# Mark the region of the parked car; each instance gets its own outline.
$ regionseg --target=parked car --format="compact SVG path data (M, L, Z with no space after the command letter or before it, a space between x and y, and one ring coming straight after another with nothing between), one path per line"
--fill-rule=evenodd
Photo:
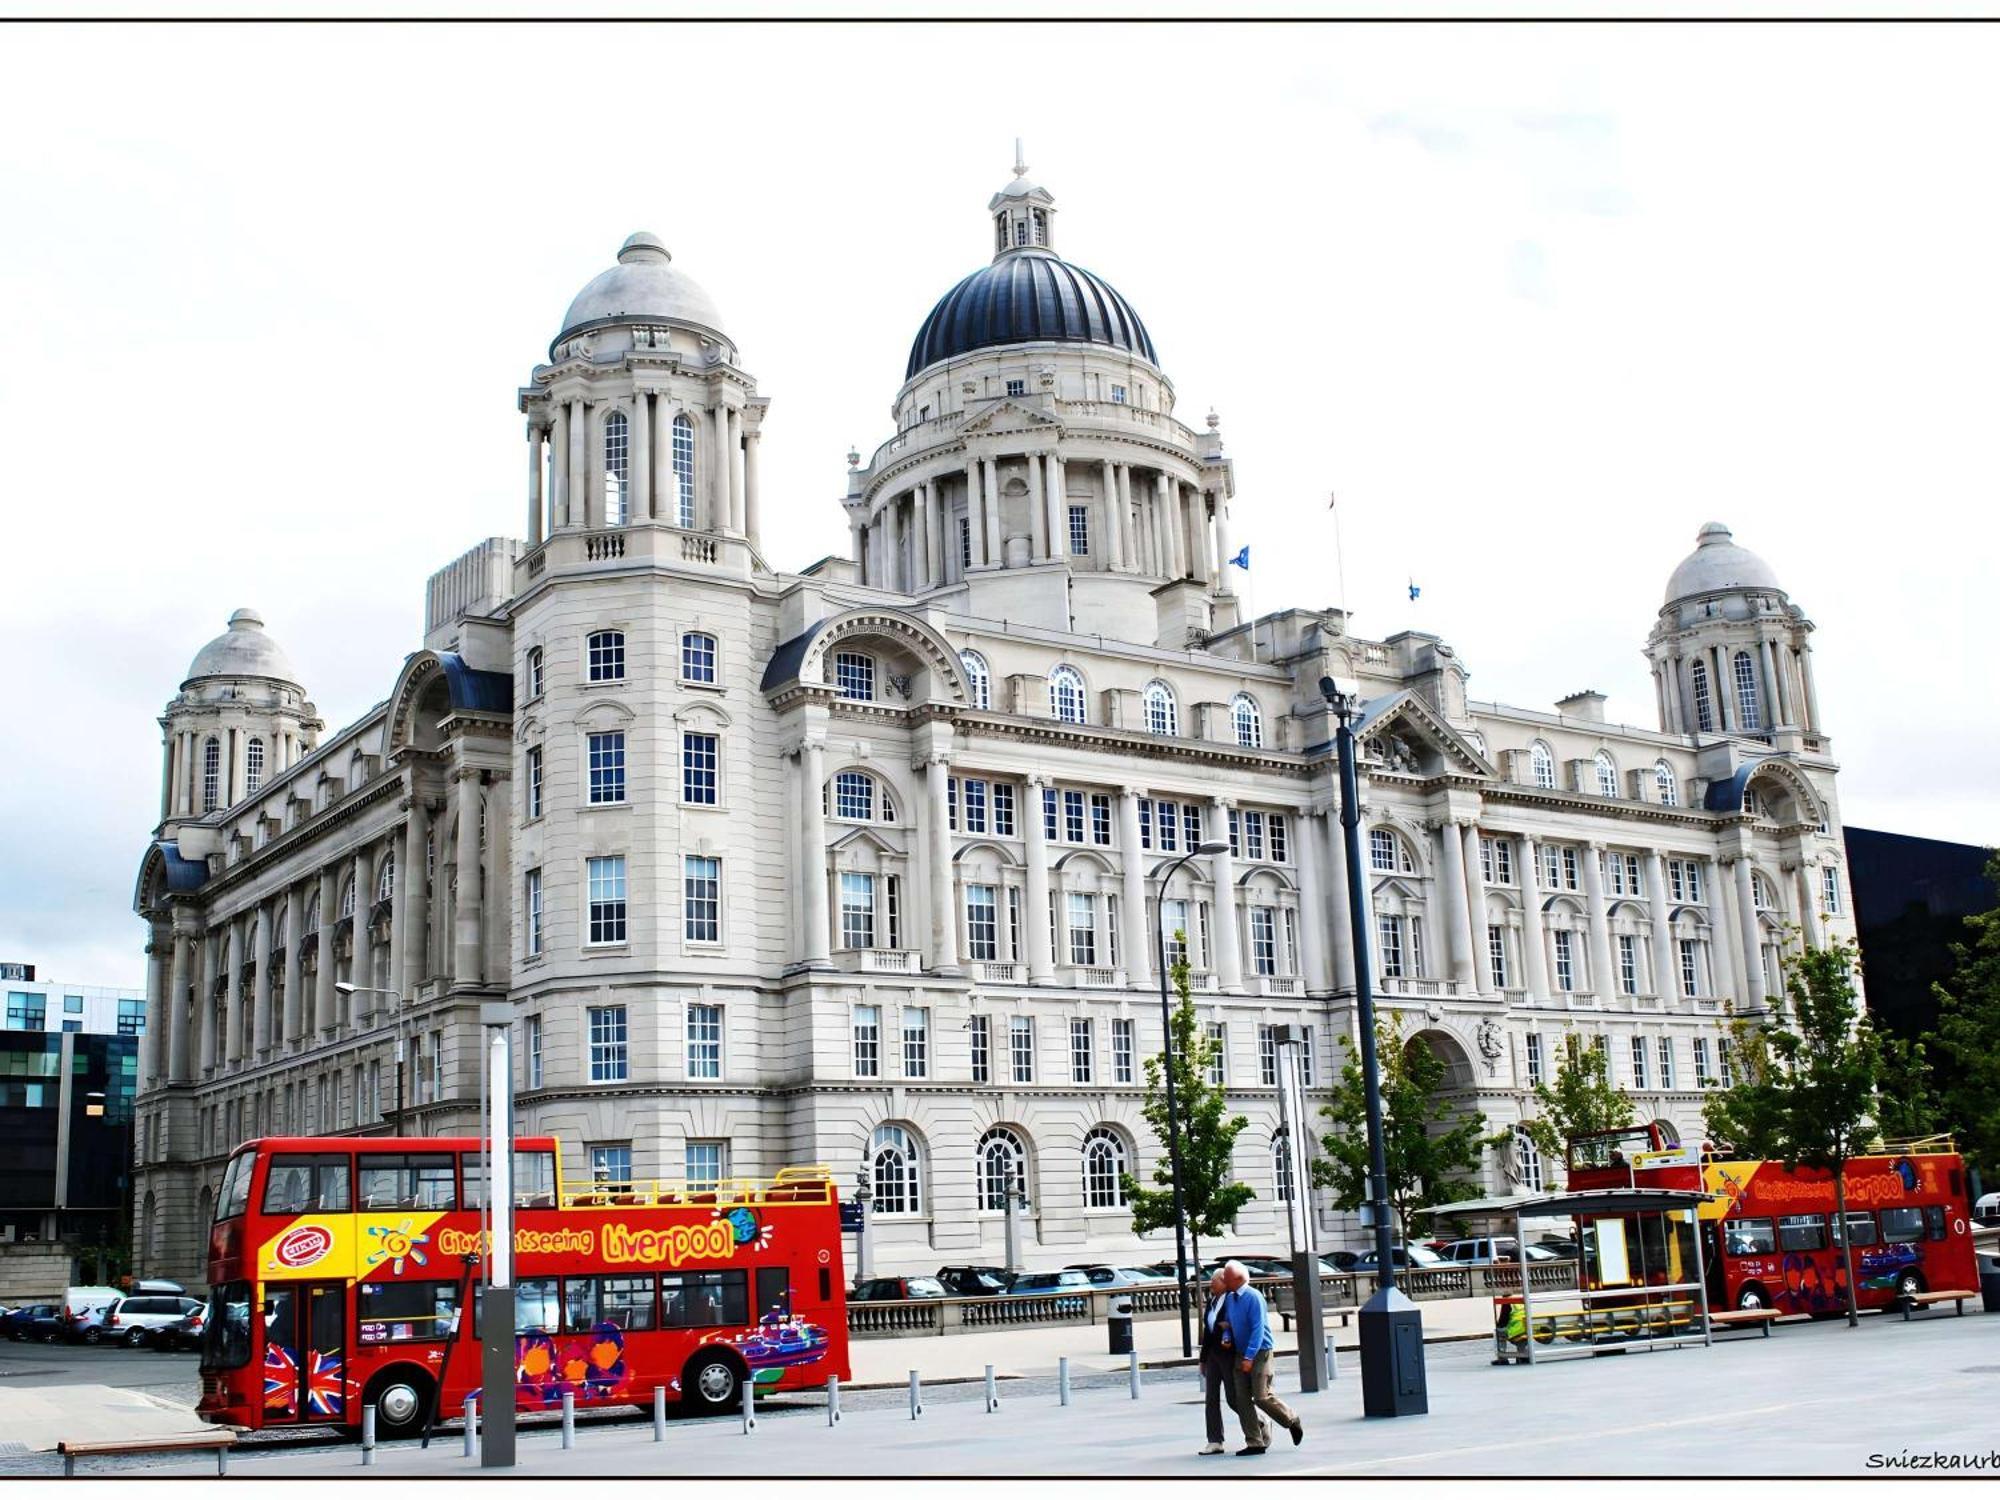
M2000 1191L1983 1194L1973 1206L1973 1216L1975 1221L1983 1226L2000 1225Z
M207 1305L197 1302L194 1308L180 1319L153 1331L149 1338L151 1346L163 1350L199 1350L206 1322Z
M139 1347L149 1342L154 1333L181 1320L202 1304L196 1299L183 1296L136 1296L125 1298L111 1306L103 1316L100 1336L103 1341L117 1341L129 1347Z
M868 1278L857 1282L848 1299L852 1302L881 1302L946 1297L947 1291L937 1278L928 1276Z
M102 1337L101 1317L104 1311L126 1294L113 1287L79 1285L66 1288L59 1315L63 1324L63 1335L73 1341L98 1342Z
M1089 1291L1093 1286L1089 1274L1081 1269L1067 1268L1063 1270L1022 1272L1016 1275L1005 1294L1010 1296L1045 1295L1060 1293Z
M1342 1249L1323 1253L1320 1258L1330 1270L1338 1274L1353 1271L1360 1252Z
M1118 1266L1099 1263L1077 1263L1065 1269L1083 1271L1094 1287L1109 1288L1165 1284L1171 1286L1173 1280L1171 1270L1164 1278L1148 1267Z
M132 1281L126 1291L126 1296L161 1296L184 1297L188 1295L185 1286L175 1281L164 1279L142 1278Z
M1418 1244L1393 1248L1394 1265L1399 1269L1420 1270L1444 1267L1446 1263L1435 1253ZM1357 1256L1351 1269L1357 1273L1372 1273L1378 1269L1377 1252L1370 1250Z
M70 1324L64 1319L61 1304L38 1305L33 1311L37 1314L22 1325L20 1337L23 1341L54 1344L68 1339Z
M1555 1259L1576 1260L1580 1258L1580 1247L1576 1239L1561 1237L1546 1237L1537 1242L1539 1248L1547 1251Z
M22 1341L30 1337L29 1328L38 1322L46 1322L52 1327L56 1327L60 1308L56 1303L26 1304L7 1312L0 1320L0 1330L9 1341Z
M990 1266L965 1265L940 1267L935 1278L943 1285L948 1295L956 1297L996 1296L1004 1293L1014 1274L1002 1268Z
M1450 1242L1438 1254L1445 1263L1456 1266L1486 1266L1501 1263L1513 1264L1520 1259L1520 1249L1517 1241L1510 1237L1478 1237ZM1549 1261L1557 1258L1553 1252L1539 1245L1531 1244L1526 1248L1529 1261Z

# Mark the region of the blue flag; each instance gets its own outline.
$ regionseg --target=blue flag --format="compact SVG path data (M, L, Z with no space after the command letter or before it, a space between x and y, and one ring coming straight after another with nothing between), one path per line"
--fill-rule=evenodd
M1250 566L1249 560L1250 550L1249 546L1245 544L1229 561L1234 565L1248 570Z
M1420 597L1421 588L1412 581L1408 584L1408 596L1411 601L1415 601Z

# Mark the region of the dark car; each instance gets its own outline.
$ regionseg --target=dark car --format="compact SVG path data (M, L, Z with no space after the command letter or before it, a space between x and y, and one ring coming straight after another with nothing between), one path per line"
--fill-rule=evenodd
M849 1302L879 1302L942 1298L948 1294L938 1278L926 1276L904 1277L867 1278L858 1282L848 1298Z
M1343 1249L1327 1252L1321 1255L1321 1259L1334 1273L1343 1273L1352 1271L1359 1256L1358 1252Z
M1535 1248L1545 1250L1558 1259L1575 1260L1580 1258L1580 1246L1574 1238L1547 1237L1537 1242Z
M1419 1244L1405 1247L1395 1247L1392 1251L1396 1268L1400 1270L1423 1270L1443 1267L1447 1264L1440 1256ZM1356 1257L1352 1270L1358 1273L1374 1272L1378 1265L1376 1251L1370 1250Z
M197 1303L185 1316L154 1331L149 1336L148 1341L152 1348L163 1350L199 1350L207 1314L207 1304Z
M29 1329L38 1323L45 1323L52 1329L59 1327L60 1306L56 1304L30 1304L17 1308L0 1318L0 1329L8 1340L19 1341L33 1337L42 1337L39 1333L31 1334Z
M955 1297L977 1297L1002 1295L1011 1283L1014 1274L1000 1267L971 1265L940 1267L935 1278L944 1286L947 1295Z

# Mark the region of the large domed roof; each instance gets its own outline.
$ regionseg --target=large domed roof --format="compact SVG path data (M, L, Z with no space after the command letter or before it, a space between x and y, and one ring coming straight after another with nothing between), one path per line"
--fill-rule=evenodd
M297 676L287 656L272 638L265 633L262 617L253 610L245 608L233 612L228 623L228 630L202 647L191 662L186 681L220 677L258 677L275 679L297 685Z
M581 290L568 308L555 342L584 327L613 322L668 322L692 325L717 334L723 332L720 312L710 295L689 276L671 267L671 257L662 240L648 232L632 234L620 248L617 264L598 275Z
M1696 549L1675 568L1667 587L1665 599L1667 605L1684 598L1733 589L1757 589L1783 593L1773 570L1761 557L1734 543L1729 527L1712 521L1700 528Z
M931 364L982 348L1038 341L1091 342L1127 350L1157 365L1157 358L1148 332L1127 300L1100 277L1047 251L1008 252L962 280L937 303L918 331L908 362L906 380Z

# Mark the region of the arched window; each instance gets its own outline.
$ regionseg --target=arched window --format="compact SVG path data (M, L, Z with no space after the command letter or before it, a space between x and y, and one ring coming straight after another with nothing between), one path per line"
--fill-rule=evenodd
M261 787L265 771L265 743L260 737L253 737L248 742L246 750L246 770L245 795L255 794Z
M1735 655L1733 668L1739 713L1740 727L1744 729L1756 729L1761 727L1760 707L1755 665L1749 653L1740 651Z
M393 851L385 855L378 877L376 893L377 903L393 900L395 892L396 860Z
M530 700L541 696L544 689L544 656L541 646L535 646L528 649L525 656L525 689L524 698Z
M1056 667L1049 675L1050 710L1053 717L1060 722L1080 724L1086 722L1084 681L1080 673L1073 667L1065 665Z
M977 1149L978 1203L982 1211L1005 1212L1009 1188L1018 1188L1025 1194L1026 1151L1021 1139L1006 1127L996 1126L986 1132L979 1141Z
M1275 1201L1288 1204L1293 1200L1294 1186L1289 1138L1285 1131L1274 1132L1271 1142L1271 1150Z
M1086 1207L1093 1209L1118 1209L1128 1206L1122 1175L1127 1171L1125 1146L1121 1138L1109 1128L1101 1126L1093 1129L1086 1135L1083 1145L1083 1173Z
M629 421L624 411L613 411L606 420L604 428L604 499L606 524L616 526L625 524L628 512L629 494Z
M991 680L990 671L984 658L976 651L967 650L960 652L960 662L966 681L971 708L986 710L991 709Z
M607 630L589 633L586 643L587 680L593 682L623 681L625 674L625 637L622 631Z
M914 1138L901 1126L886 1123L874 1131L870 1145L874 1199L871 1213L878 1215L915 1215L923 1212L920 1150Z
M864 772L848 770L837 772L823 794L826 815L849 821L894 823L896 819L892 802L886 789L872 776Z
M321 925L321 913L318 893L314 891L308 898L301 932L308 934L317 932Z
M1516 1166L1520 1186L1527 1191L1538 1192L1544 1189L1544 1177L1543 1166L1539 1152L1526 1128L1516 1126L1513 1132Z
M215 810L219 804L221 792L221 749L219 739L211 734L203 743L202 804L204 812Z
M1594 757L1594 772L1597 795L1604 797L1615 797L1618 791L1616 767L1608 753L1600 750Z
M339 902L339 915L342 920L354 917L357 894L355 880L350 876L343 884Z
M1263 735L1261 713L1255 700L1247 694L1239 693L1231 701L1231 714L1237 745L1246 748L1261 748Z
M1756 909L1764 911L1776 911L1778 907L1775 891L1761 871L1753 871L1752 877L1753 895L1753 903Z
M695 520L694 428L689 416L683 413L676 416L672 425L672 464L676 493L676 524L683 529L694 529Z
M1545 743L1537 740L1531 747L1531 771L1534 786L1545 789L1553 789L1556 785L1555 762L1553 753Z
M1144 712L1147 731L1152 734L1166 736L1178 736L1179 730L1177 704L1171 689L1164 683L1157 680L1148 684L1144 691Z
M1370 857L1371 869L1380 872L1412 874L1416 873L1414 861L1406 844L1391 829L1377 828L1369 832Z
M1675 807L1679 805L1678 782L1672 767L1663 760L1655 764L1654 777L1659 801L1662 806Z
M1697 726L1701 732L1713 732L1714 722L1708 671L1705 663L1698 660L1692 664L1690 676Z
M854 701L869 702L874 700L875 659L866 653L853 651L835 652L834 664L836 693L840 698Z
M683 634L681 641L682 679L692 683L714 684L716 680L717 643L715 637L703 632L689 632Z

